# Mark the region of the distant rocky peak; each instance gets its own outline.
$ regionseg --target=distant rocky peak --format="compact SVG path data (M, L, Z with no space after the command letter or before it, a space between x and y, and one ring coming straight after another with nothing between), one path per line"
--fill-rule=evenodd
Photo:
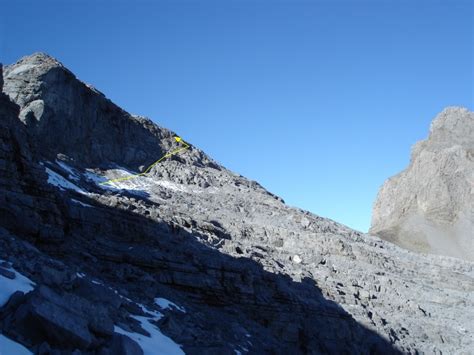
M41 52L37 52L30 55L22 57L15 65L23 65L30 64L36 66L43 65L53 67L64 67L62 63L60 62L55 58L45 53Z
M154 162L175 146L174 133L140 116L131 115L110 100L103 94L92 86L82 82L56 59L44 53L36 53L22 58L16 63L5 67L4 76L4 91L21 109L19 117L26 127L29 134L43 156L53 161L59 153L66 156L83 168L107 168L113 166L120 166L136 172ZM191 147L181 161L185 164L206 165L215 165L204 153Z
M73 74L62 65L59 61L52 57L46 54L42 53L36 53L31 55L23 57L17 62L11 65L6 66L4 71L4 75L5 79L23 78L28 79L32 76L39 77L43 76L52 70L59 70L69 75Z
M473 146L474 142L474 133L473 129L474 125L473 123L474 117L470 111L466 108L460 107L448 107L439 114L431 124L430 131L429 141L434 144L439 144L451 146L451 145L456 144L467 146Z
M379 191L373 210L371 233L412 250L459 257L468 260L474 260L474 215L473 211L474 201L473 179L474 175L474 113L460 107L450 107L441 112L431 124L429 138L415 144L412 151L411 162L407 169L386 181Z
M4 90L10 97L15 102L22 108L26 106L31 102L40 99L44 101L54 101L58 95L64 94L57 91L65 88L60 84L75 81L79 82L72 73L68 70L57 60L50 56L43 53L36 53L22 58L19 61L11 65L7 65L4 69L3 77L4 81Z
M4 90L21 109L19 117L27 127L28 132L44 156L54 159L56 155L60 153L70 157L80 165L96 167L117 164L134 170L143 165L149 164L164 152L165 137L173 138L171 132L156 128L146 127L99 92L79 80L57 60L43 53L37 53L23 58L13 65L7 66L4 75Z

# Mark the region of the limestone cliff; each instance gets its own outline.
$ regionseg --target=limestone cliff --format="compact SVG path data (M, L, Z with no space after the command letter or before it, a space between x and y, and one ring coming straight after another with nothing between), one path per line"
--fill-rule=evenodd
M386 181L380 190L374 205L371 232L385 239L411 250L458 257L474 261L474 113L464 108L450 107L441 112L432 123L428 139L417 143L413 148L410 165L407 169Z

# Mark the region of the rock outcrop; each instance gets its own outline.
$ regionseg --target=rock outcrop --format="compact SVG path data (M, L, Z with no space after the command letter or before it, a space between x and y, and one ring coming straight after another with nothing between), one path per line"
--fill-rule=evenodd
M462 108L451 107L444 110L432 123L428 139L417 143L413 148L410 165L406 170L386 181L379 192L373 210L372 226L370 232L410 250L458 257L473 261L474 257L474 113Z
M146 118L129 114L106 98L101 92L77 79L71 72L55 59L43 53L36 53L4 69L5 85L4 90L14 102L21 107L19 117L25 124L29 133L35 141L42 141L38 147L44 157L55 158L58 151L66 155L75 162L84 166L100 167L110 167L116 164L136 171L142 165L148 166L169 149L173 139L173 133L154 124Z
M172 133L148 120L124 112L91 87L80 82L61 64L45 54L35 54L5 68L4 95L0 95L0 292L6 292L2 285L28 283L9 294L6 304L0 304L0 332L37 353L112 354L148 354L184 351L190 354L273 353L277 354L366 353L466 352L473 347L474 264L444 257L416 255L382 240L355 231L333 221L288 206L257 183L229 171L193 147L154 166L148 175L104 185L100 182L129 175L176 146Z

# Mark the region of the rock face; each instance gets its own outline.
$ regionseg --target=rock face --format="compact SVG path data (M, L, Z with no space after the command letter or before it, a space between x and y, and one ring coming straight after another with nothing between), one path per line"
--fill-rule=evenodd
M417 143L413 148L410 165L406 170L386 181L378 194L373 211L372 226L370 232L408 249L418 251L458 257L474 261L474 113L462 108L446 108L432 123L428 139Z
M96 90L80 82L59 62L45 54L35 54L5 68L4 94L0 96L0 294L8 292L8 301L0 306L0 332L37 353L112 354L151 354L183 351L190 354L272 353L279 354L457 353L468 352L473 346L474 264L446 257L411 253L385 241L355 231L332 221L289 206L258 184L223 168L194 146L155 165L146 176L105 184L101 182L134 174L164 153L179 147L171 132L145 118L131 115L118 108ZM31 281L28 287L8 288L4 285L20 285L25 276Z
M129 114L110 101L100 92L76 79L74 75L55 59L42 53L38 53L20 60L17 64L6 67L4 72L5 82L4 90L21 109L19 117L26 125L28 133L36 140L41 140L39 147L43 156L54 159L58 151L84 166L100 167L111 167L115 164L135 170L141 165L149 165L170 148L173 133L154 124L145 118Z

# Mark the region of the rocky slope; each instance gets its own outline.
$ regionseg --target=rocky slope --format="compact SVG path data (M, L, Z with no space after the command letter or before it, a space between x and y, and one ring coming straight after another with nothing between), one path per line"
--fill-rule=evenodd
M412 253L377 238L361 234L335 222L289 206L256 183L227 170L193 146L155 166L147 176L103 185L103 181L136 173L177 145L172 133L144 118L127 114L94 89L80 81L60 63L45 54L33 54L4 69L4 94L0 98L0 260L0 297L0 333L0 348L9 338L36 353L123 354L191 353L196 354L274 353L278 354L359 353L468 353L473 346L474 264L456 259Z
M374 207L371 232L411 250L458 257L473 261L474 257L474 113L462 108L453 108L445 109L433 122L428 139L417 143L413 148L410 165L406 170L386 181L378 194Z

